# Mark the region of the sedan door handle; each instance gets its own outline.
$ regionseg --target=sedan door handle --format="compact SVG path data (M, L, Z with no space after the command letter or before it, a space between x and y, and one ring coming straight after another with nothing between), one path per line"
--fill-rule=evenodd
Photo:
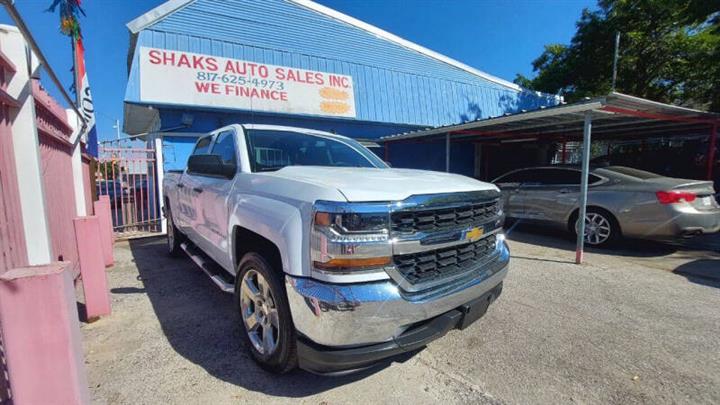
M177 186L177 188L183 188L185 187L183 183L178 183Z
M203 191L203 189L201 188L193 188L193 191L197 193L202 193Z
M570 193L573 191L569 189L562 189L558 191L560 192L558 193L565 194Z

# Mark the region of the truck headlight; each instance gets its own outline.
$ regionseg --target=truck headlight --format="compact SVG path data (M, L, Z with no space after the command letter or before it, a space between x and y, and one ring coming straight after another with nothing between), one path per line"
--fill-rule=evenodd
M346 273L382 268L391 264L392 260L391 246L389 238L389 216L387 205L374 203L366 204L323 202L317 202L314 208L311 236L311 258L313 267L319 271Z

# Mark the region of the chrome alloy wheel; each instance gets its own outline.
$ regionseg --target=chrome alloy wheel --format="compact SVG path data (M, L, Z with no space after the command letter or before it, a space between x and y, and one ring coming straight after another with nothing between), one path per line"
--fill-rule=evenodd
M610 221L602 215L596 212L588 212L585 217L585 225L584 238L587 243L591 245L599 245L607 241L611 236L612 230ZM579 227L579 220L576 226L576 233Z
M265 356L271 356L278 346L279 334L279 321L277 308L267 280L257 271L251 268L243 276L240 293L240 305L243 322L251 342L257 351Z

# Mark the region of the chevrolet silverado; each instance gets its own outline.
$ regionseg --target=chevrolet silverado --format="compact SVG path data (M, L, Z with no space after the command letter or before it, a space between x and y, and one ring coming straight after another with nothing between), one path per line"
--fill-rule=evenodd
M173 256L185 251L223 291L234 294L244 339L254 359L264 368L281 374L298 366L315 373L330 374L358 370L400 353L415 350L453 329L464 329L483 315L502 290L502 282L508 270L509 254L501 226L504 219L498 187L457 174L392 168L355 140L334 134L307 129L264 125L229 125L199 138L183 172L167 172L163 185L168 249Z

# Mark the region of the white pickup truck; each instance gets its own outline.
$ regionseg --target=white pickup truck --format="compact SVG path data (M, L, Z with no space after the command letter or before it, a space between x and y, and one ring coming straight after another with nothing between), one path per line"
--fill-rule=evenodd
M496 186L456 174L392 168L355 140L309 129L261 125L232 125L217 130L199 139L183 173L168 173L163 184L168 245L171 255L186 251L224 292L234 293L247 346L260 366L280 374L298 366L315 373L332 374L365 368L391 356L416 349L454 329L464 329L484 314L491 302L500 295L510 256L501 228L503 212Z

